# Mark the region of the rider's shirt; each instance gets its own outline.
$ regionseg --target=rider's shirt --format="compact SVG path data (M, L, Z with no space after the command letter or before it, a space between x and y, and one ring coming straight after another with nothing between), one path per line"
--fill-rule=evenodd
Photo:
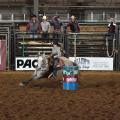
M57 58L61 57L61 48L57 46L56 46L52 48L52 55L55 57L53 58Z

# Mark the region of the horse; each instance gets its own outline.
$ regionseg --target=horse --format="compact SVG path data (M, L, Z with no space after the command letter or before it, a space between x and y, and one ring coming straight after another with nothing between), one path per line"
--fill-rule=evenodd
M36 68L35 67L35 71L34 71L31 79L22 81L19 85L19 86L23 86L28 84L33 80L37 80L42 78L46 76L49 72L49 59L45 56L44 52L43 54L38 53L38 59L37 57L38 64Z
M50 71L50 67L52 60L51 55L50 57L46 57L44 53L41 55L40 53L38 56L38 60L37 58L38 62L38 65L33 73L32 78L31 79L22 81L19 85L20 86L28 85L31 81L36 80L38 80L44 77L47 77L48 75L48 80L49 79L51 80L55 79L53 80L57 79L53 76L49 77L48 74L49 76L51 74ZM59 70L63 70L63 66L74 66L78 65L76 64L72 61L71 61L66 57L60 57L59 60L59 62L56 67L57 67L57 73Z

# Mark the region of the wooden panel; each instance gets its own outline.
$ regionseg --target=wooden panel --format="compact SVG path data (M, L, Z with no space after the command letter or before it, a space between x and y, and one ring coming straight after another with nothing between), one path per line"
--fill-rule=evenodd
M23 25L19 26L19 31L22 32L26 32L27 30L27 26L26 25Z
M108 30L107 26L80 26L81 33L82 32L107 32L107 28Z
M101 25L80 25L80 31L83 32L107 32L108 29L107 26L103 25L99 26ZM67 32L71 32L70 27L67 27Z

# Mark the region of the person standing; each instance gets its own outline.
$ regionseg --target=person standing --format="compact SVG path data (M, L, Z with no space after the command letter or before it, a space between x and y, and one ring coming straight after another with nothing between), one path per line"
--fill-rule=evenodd
M68 22L67 27L70 27L70 31L73 33L79 33L80 31L80 27L78 22L77 21L75 16L71 16L69 23Z
M55 16L52 18L51 25L53 29L54 37L55 38L60 39L61 37L61 33L63 33L63 26L59 16Z
M41 27L42 31L41 31L44 38L47 38L48 37L48 33L50 33L50 24L47 20L47 17L45 16L44 15L42 19L44 20L41 22Z
M40 23L37 19L36 15L32 15L31 18L31 19L27 26L27 31L34 34L36 33L40 33L41 32L41 28Z
M115 33L116 23L115 24L113 17L112 19L111 17L110 22L108 25L108 38L109 40L113 40L114 38Z

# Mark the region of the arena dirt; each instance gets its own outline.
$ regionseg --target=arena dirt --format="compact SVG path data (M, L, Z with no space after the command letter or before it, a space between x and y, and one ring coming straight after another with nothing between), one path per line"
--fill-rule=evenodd
M116 72L81 72L80 76L79 77L79 89L76 91L66 91L62 89L62 83L59 81L63 79L60 76L57 81L50 81L45 78L38 81L34 81L30 83L27 87L22 88L18 86L19 82L23 80L28 79L32 76L30 72L1 72L0 75L0 120L120 120L120 73Z

